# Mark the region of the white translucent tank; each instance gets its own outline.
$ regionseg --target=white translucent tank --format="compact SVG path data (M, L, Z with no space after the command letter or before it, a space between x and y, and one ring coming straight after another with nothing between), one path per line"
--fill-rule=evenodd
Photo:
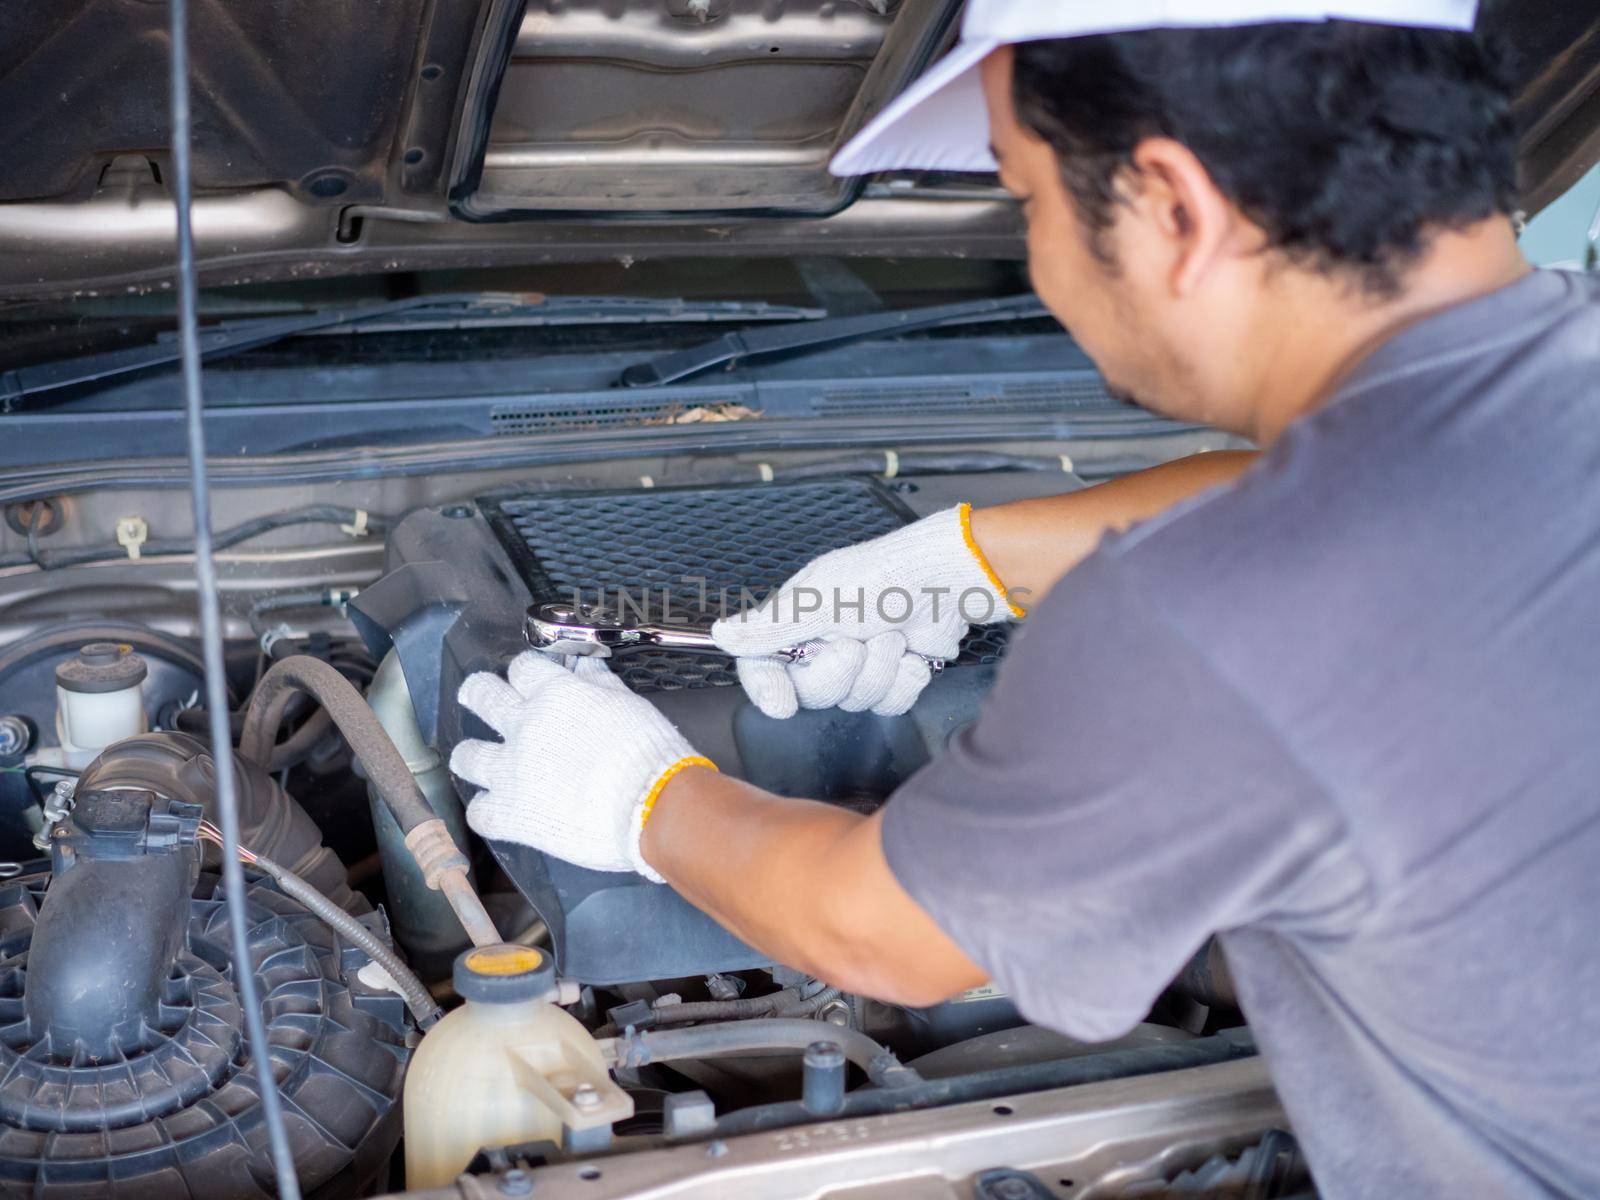
M579 1021L555 1005L556 985L552 961L537 949L502 944L468 950L455 961L454 983L464 1002L427 1032L411 1059L403 1092L406 1185L409 1190L450 1185L480 1149L540 1140L562 1143L564 1129L592 1130L633 1115L633 1100L610 1079L600 1047Z
M60 665L55 672L57 691L56 731L63 765L80 770L110 744L145 732L148 726L141 688L149 672L145 663L128 645L107 642L86 644L74 658Z

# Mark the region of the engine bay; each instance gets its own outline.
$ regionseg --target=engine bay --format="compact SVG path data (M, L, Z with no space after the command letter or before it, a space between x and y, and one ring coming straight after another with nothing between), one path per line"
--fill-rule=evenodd
M1216 91L1226 102L1194 141L1178 182L1214 178L1162 237L1229 248L1180 309L1128 290L1106 245L1054 261L1065 210L1017 169L992 57L982 79L927 70L952 45L996 32L954 0L393 0L378 23L308 0L249 5L87 3L8 11L0 93L13 99L0 213L0 408L9 436L0 471L0 1200L299 1200L581 1197L587 1200L1316 1200L1311 1178L1216 941L1191 925L1168 965L1194 954L1123 1037L1091 1045L1036 1024L993 981L927 1005L885 1002L749 945L669 886L477 835L467 817L583 856L585 839L542 837L590 795L622 850L586 860L645 867L634 837L679 768L702 761L768 792L869 815L940 758L1035 635L995 626L878 656L846 697L899 715L755 707L706 634L714 618L747 610L815 557L940 512L1055 496L1203 452L1250 447L1208 426L1271 396L1282 411L1339 357L1331 320L1377 320L1426 266L1425 298L1507 280L1447 246L1489 212L1522 226L1595 167L1597 17L1583 5L1452 4L1512 53L1453 116L1412 48L1388 71L1363 39L1347 73L1275 72L1338 102L1278 130L1301 156L1348 144L1319 198L1376 189L1373 162L1426 186L1392 204L1307 204L1318 174L1261 152L1272 136L1228 136L1239 82L1161 74L1174 113ZM739 835L798 809L744 792L745 809L700 808L694 885L710 877L854 954L859 989L933 959L926 936L878 916L835 841L789 876ZM455 747L495 735L458 697L474 672L501 674L531 646L610 659L584 686L537 662L559 694L476 705L509 745L472 747L489 803L448 768ZM1249 239L1206 239L1226 211L1299 266L1361 268L1360 313L1321 291L1273 287L1279 330L1236 301ZM1128 909L1042 855L1043 878L1077 883L1067 914L1042 913L1055 979L1093 980L1054 932L1075 920L1138 960ZM598 760L577 730L628 729L669 757L623 826L621 775L578 774ZM947 838L989 930L1021 918L1023 875ZM1142 734L1151 712L1114 712L1086 678L1061 677L1040 709L1064 726L1088 706ZM1027 64L1013 72L1013 117L1065 153L1061 126ZM1166 830L1128 823L1117 848L1174 882ZM914 558L945 583L943 552L909 537L880 561L879 595ZM921 76L929 90L902 156L879 122ZM942 547L1005 592L964 512ZM1044 4L1029 38L1136 31L1089 15L1066 30ZM1138 73L1106 50L1103 131ZM1015 816L985 775L970 830ZM1241 146L1274 186L1242 184L1218 165ZM1468 128L1489 158L1452 185ZM775 659L860 649L798 638ZM1226 845L1208 883L1252 874ZM1104 810L1138 789L1091 774ZM1413 200L1440 191L1443 237ZM1280 36L1184 30L1249 41L1260 58ZM815 825L866 826L841 812L806 808ZM1457 45L1448 81L1479 69ZM1371 235L1322 230L1330 211ZM1171 822L1219 833L1180 804ZM605 725L609 700L638 720Z
M639 461L226 495L240 521L321 507L224 554L231 696L256 977L302 1183L309 1195L514 1195L538 1181L578 1180L594 1195L634 1196L670 1173L688 1194L832 1195L828 1162L859 1138L880 1143L883 1195L930 1171L964 1195L977 1171L989 1196L1305 1195L1306 1176L1214 950L1204 951L1128 1038L1093 1047L1033 1026L992 986L922 1010L878 1003L767 960L662 884L579 868L517 845L480 842L463 820L469 792L444 766L457 740L486 733L454 700L469 673L501 670L525 647L528 608L557 599L696 626L752 604L817 553L874 536L958 500L992 503L1086 486L1062 469L958 470L909 457L894 471L813 454L640 468ZM0 1090L0 1193L224 1197L270 1195L264 1131L218 899L215 772L203 734L201 673L181 555L0 571L0 835L10 874L0 892L0 1048L12 1065ZM903 717L816 711L772 721L747 702L726 660L653 648L616 656L613 668L727 771L775 792L871 811L974 717L1007 649L1005 634L978 630ZM420 1157L424 1135L466 1118L402 1092L411 1058L478 1009L459 967L472 945L457 897L432 886L404 811L390 802L395 763L463 857L462 875L499 941L533 954L531 1001L580 1057L543 1073L556 1121L545 1137L483 1147L430 1183ZM108 512L156 524L171 494L127 490L54 501L67 536L89 540ZM1026 1111L1044 1144L1024 1151L993 1126ZM766 1173L800 1154L819 1182L780 1186ZM927 1152L928 1121L955 1122L936 1153ZM1203 447L1174 438L1168 454Z

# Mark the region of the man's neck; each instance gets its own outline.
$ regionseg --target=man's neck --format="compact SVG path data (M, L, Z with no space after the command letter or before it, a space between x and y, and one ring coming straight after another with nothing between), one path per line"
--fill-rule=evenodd
M1253 436L1260 446L1270 446L1290 423L1326 403L1356 366L1400 332L1434 315L1506 287L1528 274L1531 269L1520 251L1509 219L1495 218L1461 230L1438 233L1425 257L1407 272L1397 296L1377 301L1309 272L1296 271L1280 276L1274 291L1281 336L1268 352L1258 389Z

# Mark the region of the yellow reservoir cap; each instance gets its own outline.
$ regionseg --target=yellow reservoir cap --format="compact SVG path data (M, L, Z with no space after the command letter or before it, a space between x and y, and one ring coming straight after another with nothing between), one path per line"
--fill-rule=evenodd
M557 989L554 964L547 954L535 948L509 944L499 944L468 949L458 956L454 965L453 980L457 993L465 1000L488 1003L514 1003L548 997Z
M467 969L477 974L496 976L520 974L536 970L544 965L545 957L540 951L534 948L505 944L468 950L465 963Z

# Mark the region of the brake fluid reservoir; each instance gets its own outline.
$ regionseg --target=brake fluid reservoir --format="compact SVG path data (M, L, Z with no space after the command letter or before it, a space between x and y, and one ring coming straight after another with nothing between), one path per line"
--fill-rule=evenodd
M565 1134L608 1134L611 1123L633 1115L633 1100L611 1081L599 1046L580 1022L555 1004L556 984L553 962L537 948L499 944L466 950L455 961L453 981L464 1002L427 1032L412 1058L404 1087L404 1133L407 1189L450 1185L481 1149L544 1140L562 1144Z
M76 656L55 668L57 695L56 732L67 767L82 768L110 744L146 732L147 724L141 688L149 672L145 661L127 645L109 642L86 643Z

